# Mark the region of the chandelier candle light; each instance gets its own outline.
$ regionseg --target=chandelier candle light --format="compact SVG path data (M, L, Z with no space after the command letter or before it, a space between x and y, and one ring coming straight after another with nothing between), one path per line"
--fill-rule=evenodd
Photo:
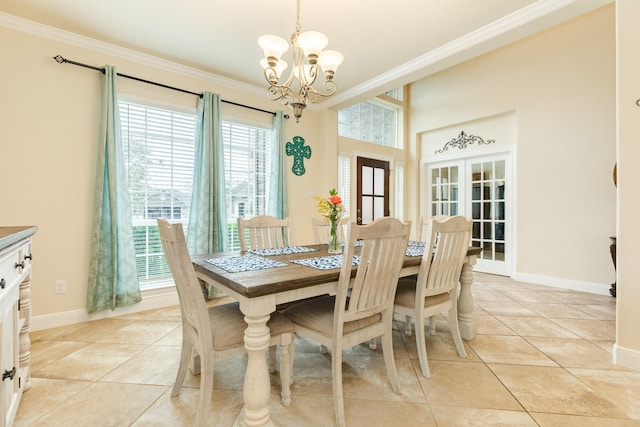
M343 55L337 51L329 50L322 50L328 45L328 38L322 33L315 31L301 32L300 21L300 0L297 0L296 23L295 32L291 35L290 42L293 49L292 58L293 62L290 75L283 83L279 83L281 74L289 65L280 58L289 48L287 41L276 35L263 35L258 40L259 46L263 49L265 57L260 62L264 69L264 74L269 86L267 90L267 97L272 100L282 100L283 105L289 105L292 109L298 123L303 110L309 102L314 103L318 102L319 97L328 97L336 93L337 88L333 78L337 68L343 62ZM318 66L324 73L325 79L322 91L313 87L318 75ZM293 86L297 82L297 89Z
M342 253L342 243L339 238L338 228L340 219L344 213L344 206L341 198L337 193L337 189L330 189L330 198L315 197L317 202L318 213L329 220L330 231L328 245L328 253Z

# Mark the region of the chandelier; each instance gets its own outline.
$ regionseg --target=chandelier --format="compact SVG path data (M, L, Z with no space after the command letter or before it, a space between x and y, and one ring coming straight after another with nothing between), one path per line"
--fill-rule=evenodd
M323 51L329 41L324 34L314 31L300 32L300 0L297 0L296 21L295 31L290 38L290 43L293 49L292 56L293 63L290 76L280 84L281 73L288 67L287 63L280 58L289 48L287 41L280 37L273 35L263 35L258 40L259 46L263 49L265 57L260 62L264 69L264 75L269 85L267 92L267 97L272 100L282 100L283 105L289 105L292 109L298 123L303 111L309 102L314 103L318 102L319 97L328 97L336 93L337 88L333 78L336 70L343 60L343 55L336 51L330 50ZM317 89L313 86L318 76L319 67L323 70L325 78L322 89Z

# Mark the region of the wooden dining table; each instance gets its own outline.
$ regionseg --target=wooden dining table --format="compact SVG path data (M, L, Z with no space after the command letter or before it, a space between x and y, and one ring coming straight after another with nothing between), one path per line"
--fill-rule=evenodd
M263 257L270 260L279 261L286 265L278 267L236 272L230 272L216 266L210 261L221 258L256 256L248 251L197 255L192 257L193 265L199 278L238 301L247 323L247 328L244 335L244 341L248 356L243 389L244 407L239 420L241 426L272 426L269 410L269 402L271 390L269 373L265 352L268 348L270 336L267 321L278 305L320 295L335 293L339 276L340 269L322 270L291 262L295 260L328 256L327 244L304 246L317 251ZM471 288L473 281L473 266L482 248L469 247L460 278L461 287L458 302L459 324L462 337L467 340L474 339L476 332L472 315L473 303ZM417 274L422 256L405 256L401 277Z

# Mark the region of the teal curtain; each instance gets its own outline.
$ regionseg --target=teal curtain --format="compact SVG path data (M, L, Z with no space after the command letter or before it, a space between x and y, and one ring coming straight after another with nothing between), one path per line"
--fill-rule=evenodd
M102 107L98 151L98 157L90 262L86 308L88 313L133 304L141 301L141 296L136 268L134 244L123 151L121 139L117 91L117 74L114 67L106 65L102 81Z
M282 111L277 111L274 116L273 123L272 165L272 178L270 187L269 214L279 218L288 218L288 208L287 169L286 164L285 135L284 137L284 115Z
M222 138L221 109L221 100L219 95L205 92L198 102L198 116L193 185L193 190L187 235L188 247L191 254L201 254L225 251L227 237L226 222L224 152Z
M198 102L198 117L192 197L187 235L187 244L191 254L201 254L227 251L227 224L225 202L225 184L224 151L222 136L221 112L221 100L219 95L205 92ZM202 283L203 291L208 298L214 297L217 292L215 288Z

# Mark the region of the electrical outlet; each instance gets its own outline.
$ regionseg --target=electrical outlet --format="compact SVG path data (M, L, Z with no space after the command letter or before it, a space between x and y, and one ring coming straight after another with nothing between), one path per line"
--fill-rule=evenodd
M62 294L66 292L66 280L55 280L54 283L54 294Z

